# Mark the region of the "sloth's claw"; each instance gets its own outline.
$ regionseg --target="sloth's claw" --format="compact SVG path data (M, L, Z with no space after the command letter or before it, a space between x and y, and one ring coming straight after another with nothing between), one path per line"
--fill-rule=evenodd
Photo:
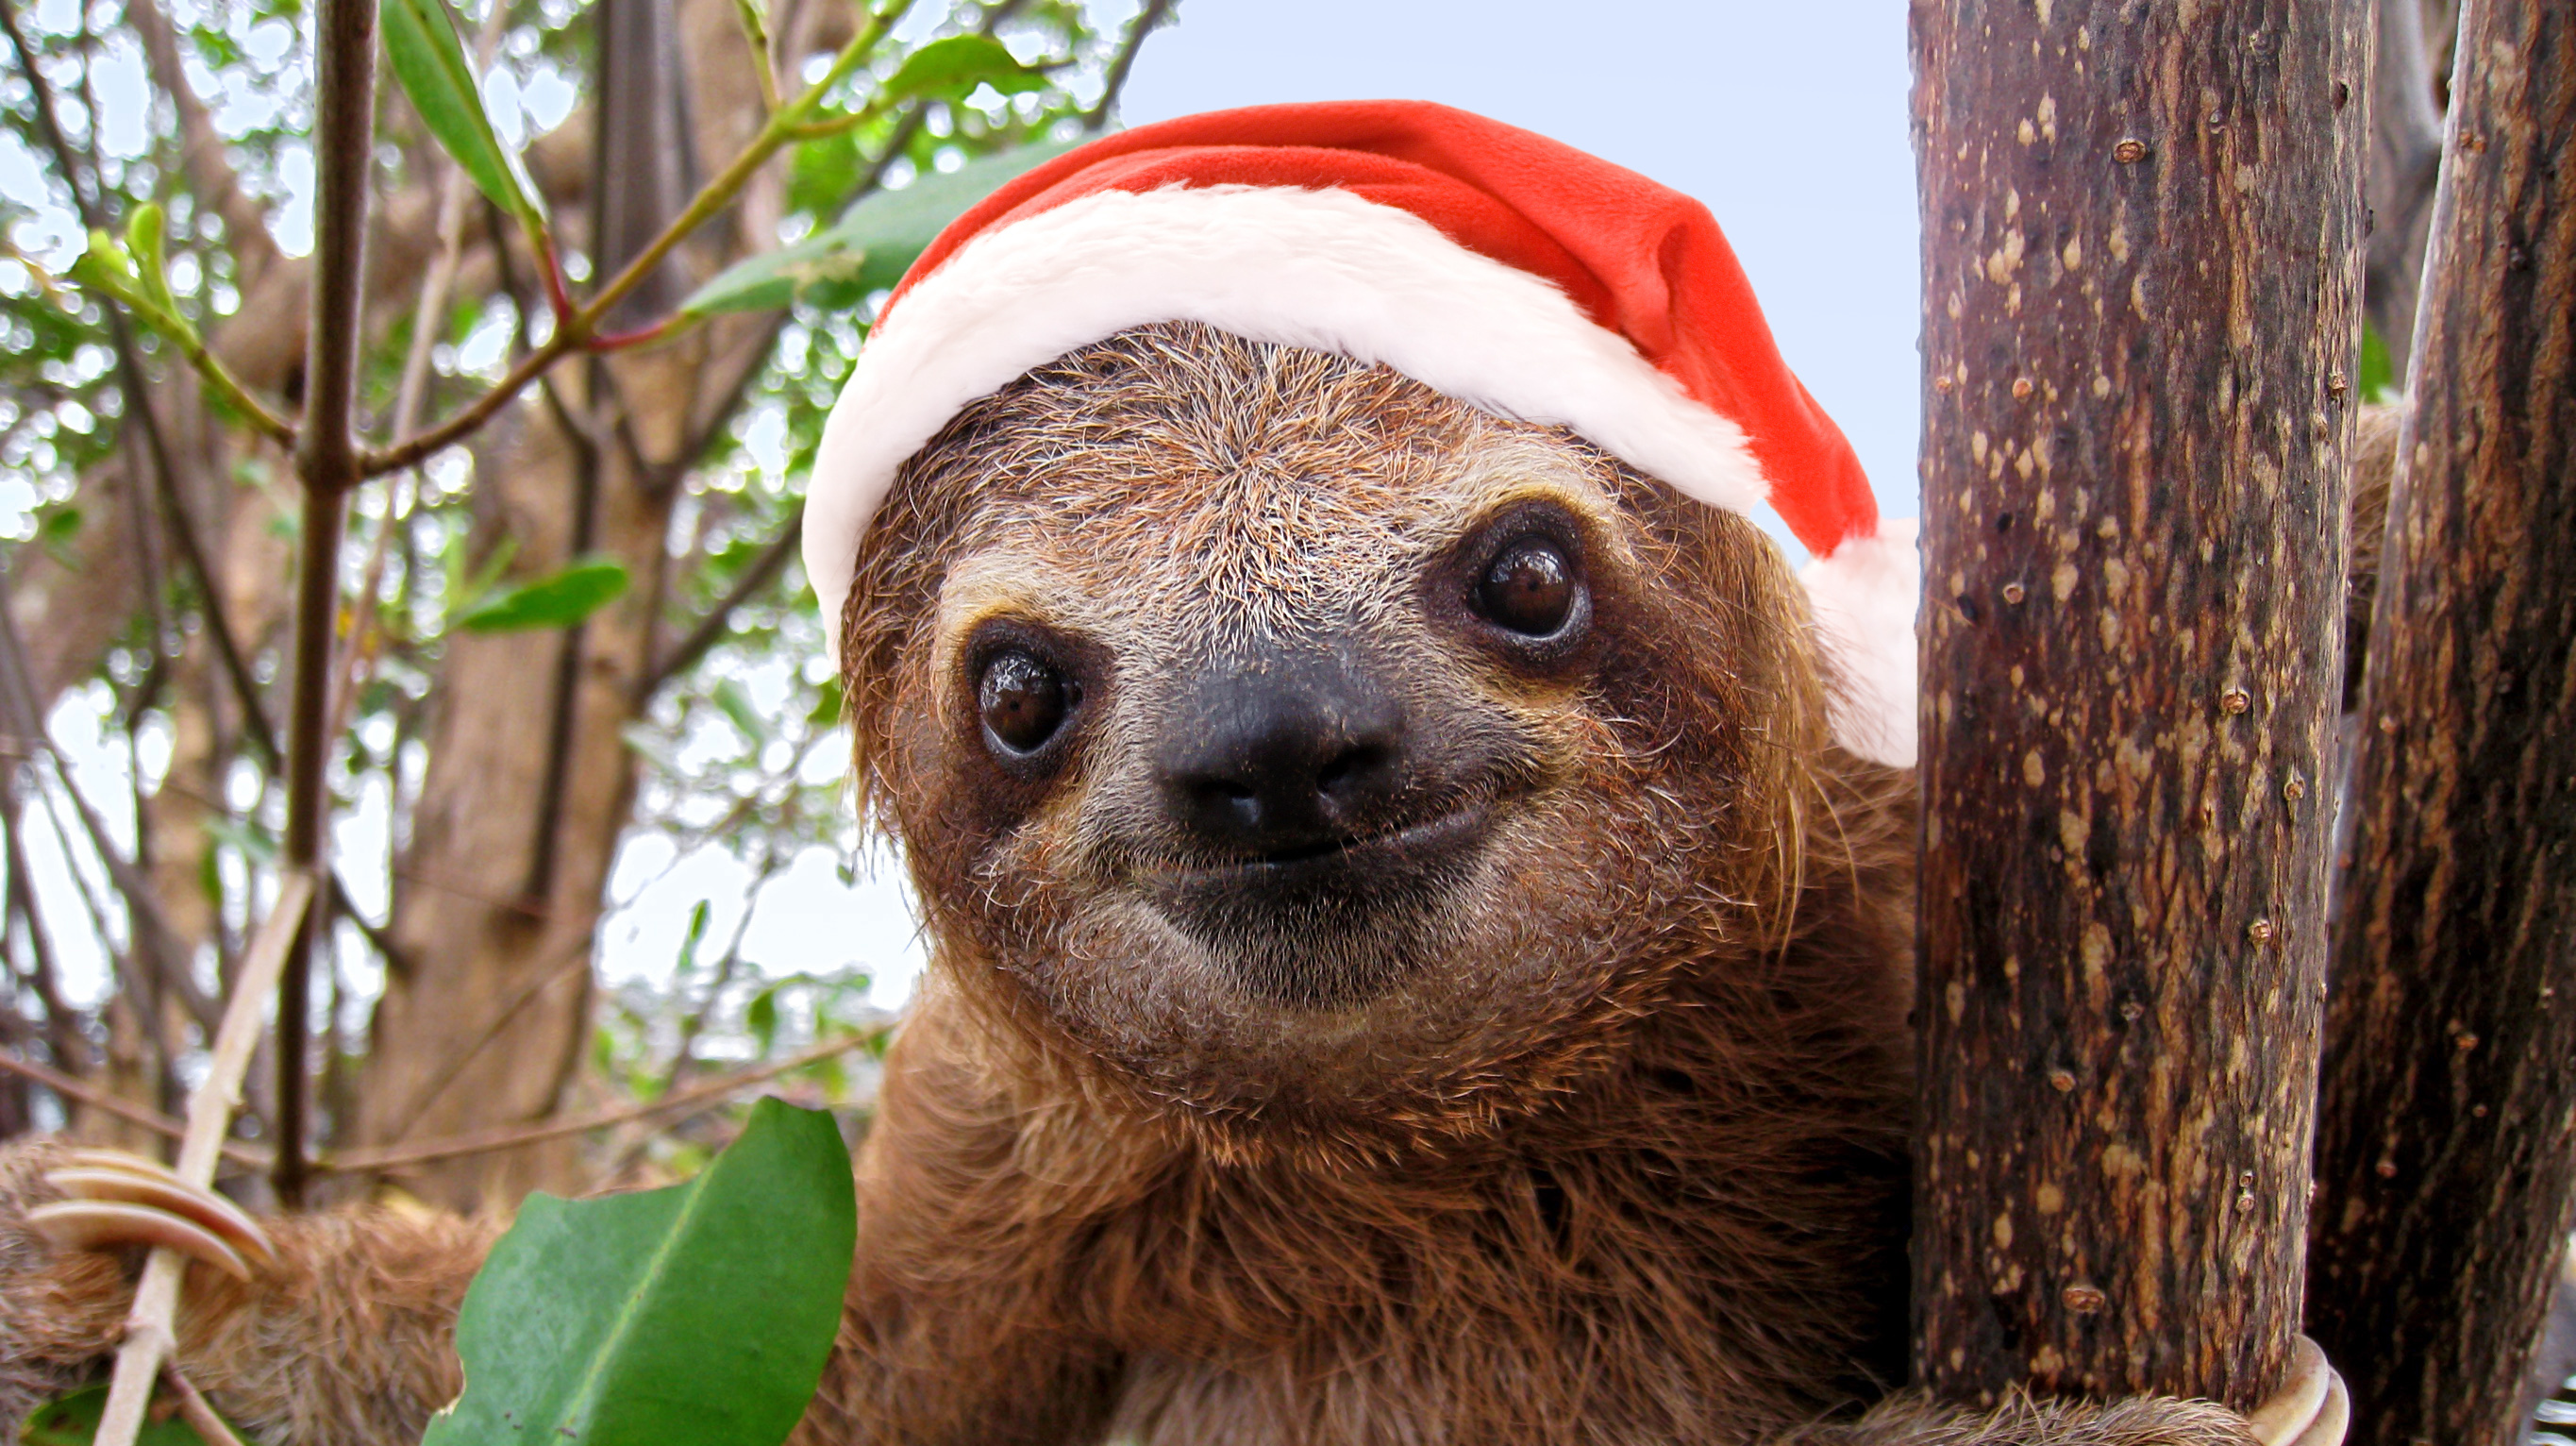
M2341 1446L2350 1413L2345 1385L2313 1341L2301 1335L2294 1343L2293 1357L2283 1381L2272 1397L2249 1414L2248 1421L2262 1446Z
M167 1246L209 1264L248 1281L251 1271L238 1253L215 1234L189 1220L151 1207L100 1201L65 1201L36 1206L25 1217L35 1231L61 1248L85 1250L113 1249L131 1245Z
M154 1162L112 1151L78 1150L66 1153L67 1166L46 1172L45 1180L67 1198L29 1210L27 1222L56 1245L74 1249L111 1249L134 1244L169 1246L245 1280L251 1275L250 1261L273 1265L277 1254L262 1228L237 1206L211 1190L189 1184Z

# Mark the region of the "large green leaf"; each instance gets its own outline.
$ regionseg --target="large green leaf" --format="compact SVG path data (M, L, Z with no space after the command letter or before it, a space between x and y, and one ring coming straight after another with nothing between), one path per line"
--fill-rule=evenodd
M768 1099L757 1104L745 1132L697 1179L669 1189L576 1202L532 1194L470 1288L456 1330L468 1388L430 1424L422 1446L778 1446L800 1418L817 1384L837 1330L856 1233L850 1162L831 1118Z
M1006 95L1043 89L1049 82L1043 73L1020 64L1002 43L986 35L966 34L935 41L912 52L882 88L884 102L923 97L960 101L983 83Z
M522 174L515 156L503 147L490 121L447 0L383 0L381 12L387 58L402 88L432 134L484 196L534 230L543 227L543 213L534 188Z
M92 1386L52 1402L29 1415L22 1426L20 1440L27 1446L90 1446L103 1415L109 1388L103 1384ZM176 1415L158 1419L148 1412L137 1438L137 1446L207 1446L200 1434Z
M683 314L702 317L732 312L778 309L800 298L825 308L854 308L875 291L891 288L946 225L1006 182L1081 143L1077 140L1026 146L965 163L953 172L926 172L903 190L876 193L858 202L833 225L787 247L746 259L708 282L682 304Z
M607 558L585 558L554 573L478 601L455 617L454 625L470 632L485 633L566 627L582 621L626 591L630 576L622 564Z

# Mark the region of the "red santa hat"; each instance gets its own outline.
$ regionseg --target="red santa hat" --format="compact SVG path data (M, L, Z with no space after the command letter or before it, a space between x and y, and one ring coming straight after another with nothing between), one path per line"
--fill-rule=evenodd
M1565 428L1705 504L1747 514L1766 502L1817 557L1804 574L1821 640L1844 676L1834 715L1837 737L1862 755L1910 766L1915 749L1913 620L1918 579L1913 523L1883 524L1852 448L1785 365L1723 233L1701 203L1619 167L1526 131L1428 102L1353 102L1256 107L1187 117L1100 138L1021 175L957 220L923 253L886 305L828 420L814 465L805 514L803 554L827 621L838 619L862 534L902 463L968 404L1069 351L1141 324L1179 320L1384 365L1499 416Z

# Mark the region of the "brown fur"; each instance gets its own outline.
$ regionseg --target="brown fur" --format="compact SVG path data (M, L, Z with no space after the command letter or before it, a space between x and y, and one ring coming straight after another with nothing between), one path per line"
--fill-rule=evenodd
M2098 1446L2245 1441L2237 1417L2183 1402L2012 1408L1976 1421L1902 1396L1864 1416L1901 1366L1912 781L1829 746L1822 674L1794 579L1751 524L1687 501L1562 433L1493 419L1379 368L1170 325L1089 346L970 409L909 464L865 548L842 630L861 778L873 817L903 840L937 943L936 965L892 1058L878 1122L858 1161L862 1226L842 1342L798 1442L1491 1443L1890 1441ZM1453 811L1485 821L1469 867L1385 910L1208 942L1159 915L1152 890L1209 862L1161 825L1144 759L1188 678L1303 648L1406 660L1396 686L1438 766L1406 817ZM1545 508L1579 534L1595 615L1580 649L1541 668L1481 645L1457 611L1489 522ZM998 766L979 744L972 704L975 640L996 627L1047 636L1088 675L1065 763L1041 777ZM337 1336L310 1301L301 1339L259 1342L327 1376ZM345 1280L380 1270L395 1223L339 1238ZM0 1280L0 1308L18 1313L29 1287Z

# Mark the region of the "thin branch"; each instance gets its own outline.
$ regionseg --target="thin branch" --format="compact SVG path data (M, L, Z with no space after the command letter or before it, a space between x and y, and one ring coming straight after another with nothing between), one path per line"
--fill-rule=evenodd
M348 495L362 475L354 431L374 92L375 0L320 0L316 44L315 229L305 384L306 417L295 456L304 496L294 635L294 672L288 743L287 812L283 857L293 871L319 871L329 799L325 774L339 564ZM297 959L283 974L276 1022L278 1161L271 1180L282 1203L300 1205L303 1187L311 960L322 931L306 926L298 935Z
M783 1059L733 1073L670 1096L534 1124L389 1147L341 1152L319 1160L316 1167L341 1173L388 1172L459 1157L502 1151L677 1111L686 1114L701 1113L746 1088L856 1049L877 1047L895 1028L889 1024L814 1045Z
M829 70L793 102L772 115L758 136L694 196L687 207L582 307L557 325L544 343L513 366L500 382L444 421L420 433L365 453L359 462L364 475L377 475L416 463L476 432L553 363L591 341L601 321L698 227L730 205L745 183L805 125L828 92L864 62L913 2L900 0L883 13L873 15L840 53ZM867 111L877 115L883 108L873 101Z
M1126 83L1143 41L1169 18L1174 0L1149 0L1131 24L1107 73L1101 98L1083 117L1083 129L1096 132L1105 126Z
M24 800L13 779L0 782L0 846L5 846L5 865L7 870L5 936L12 939L23 930L28 952L27 980L47 1015L46 1026L48 1043L57 1064L68 1071L85 1067L88 1049L77 1022L62 997L50 933L40 911L31 884L22 835Z
M125 899L137 944L153 960L159 979L174 992L202 1028L211 1032L217 1020L213 1004L195 982L192 963L178 936L161 911L150 879L117 849L105 825L53 743L37 713L32 680L16 625L7 568L0 566L0 726L20 736L31 753L40 754L51 763L93 849Z
M186 1122L126 1100L45 1065L6 1053L0 1053L0 1071L22 1076L59 1095L173 1140L185 1138ZM223 1158L246 1170L264 1171L272 1161L271 1153L251 1145L229 1140L222 1145Z
M150 388L124 316L113 306L105 308L129 417L143 433L156 488L184 561L204 600L204 613L223 669L245 717L246 731L272 770L284 761L246 662L221 605L222 596L181 487L175 458L150 400ZM80 182L81 172L59 123L56 103L48 84L34 66L31 53L8 5L0 2L0 19L30 81L35 118L86 226L105 230L106 221L101 200ZM136 4L135 14L149 14L154 25L160 21L145 2Z
M585 976L591 965L593 939L586 931L576 944L566 949L564 959L523 984L512 996L495 1009L465 1048L451 1053L436 1076L427 1082L397 1117L388 1133L397 1139L404 1135L527 1006L558 984Z
M649 668L635 691L639 707L651 699L672 678L688 670L731 631L733 613L752 598L769 588L801 543L802 502L798 503L779 536L771 541L724 596L711 606L689 633Z
M228 1424L217 1415L194 1384L180 1370L174 1361L166 1361L161 1369L161 1383L174 1397L180 1417L210 1446L244 1446Z
M175 1170L183 1180L201 1187L211 1184L241 1091L241 1084L261 1034L261 1008L277 985L316 889L311 873L287 874L278 901L253 942L216 1035L206 1077L192 1094ZM148 1258L116 1360L108 1399L93 1439L97 1446L135 1446L154 1381L175 1347L174 1323L186 1258L174 1248L156 1247Z

